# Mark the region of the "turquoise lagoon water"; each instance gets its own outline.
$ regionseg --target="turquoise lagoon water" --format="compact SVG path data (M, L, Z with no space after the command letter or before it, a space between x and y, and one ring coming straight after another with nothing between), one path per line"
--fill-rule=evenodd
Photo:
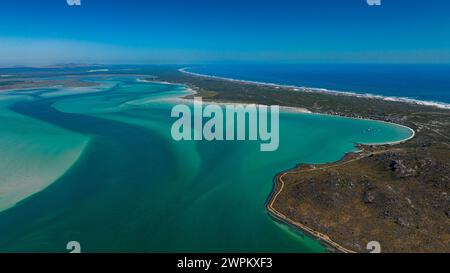
M271 192L275 175L300 163L324 163L338 160L347 152L355 150L354 143L380 143L406 139L411 133L408 129L385 123L312 114L280 113L280 148L275 152L260 152L260 143L247 141L215 142L175 142L169 134L174 119L170 118L170 111L175 101L170 100L187 92L182 86L152 83L141 83L132 78L118 78L94 79L108 84L102 91L41 89L5 93L0 100L0 119L3 125L0 132L1 164L9 164L7 169L0 169L0 236L0 252L68 252L65 248L68 241L80 241L83 252L325 252L324 248L314 240L270 217L265 209L265 204ZM22 188L21 195L16 194L16 188Z

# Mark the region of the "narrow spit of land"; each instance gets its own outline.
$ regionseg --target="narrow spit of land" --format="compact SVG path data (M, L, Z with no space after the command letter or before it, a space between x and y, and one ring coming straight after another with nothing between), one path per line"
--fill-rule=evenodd
M316 238L335 251L346 252L367 252L367 242L378 241L381 245L383 252L450 252L450 110L424 105L403 102L316 92L299 91L289 87L281 87L245 82L232 81L189 74L174 69L159 71L157 79L169 82L186 84L206 101L250 103L296 107L318 113L376 120L395 123L414 129L414 137L405 142L382 145L360 145L358 153L349 153L339 162L322 165L300 165L277 176L274 191L267 205L268 212L276 218L297 227Z

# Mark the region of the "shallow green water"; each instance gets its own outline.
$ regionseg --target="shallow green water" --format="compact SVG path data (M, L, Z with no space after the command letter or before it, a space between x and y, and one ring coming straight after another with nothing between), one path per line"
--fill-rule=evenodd
M275 152L259 152L260 143L247 141L215 142L174 142L170 136L170 129L174 120L169 117L173 102L160 99L174 97L186 92L183 87L163 84L139 83L131 78L116 78L117 85L102 92L80 92L76 95L66 92L48 94L49 90L38 90L25 94L27 99L18 98L16 102L0 109L3 113L8 111L39 124L43 123L64 132L57 139L73 148L78 144L64 141L76 137L90 140L77 162L56 181L44 190L31 196L14 207L0 213L0 252L66 252L65 247L68 241L80 241L83 252L324 252L323 248L315 241L288 227L273 220L264 208L273 186L273 177L279 172L300 163L324 163L338 160L347 152L355 150L354 143L370 143L394 141L406 138L411 134L408 129L384 123L308 114L282 113L280 117L280 149ZM52 147L55 140L42 141L36 138L41 145ZM7 129L0 131L2 139L11 135ZM30 131L28 136L16 136L17 143L35 133ZM34 157L39 156L39 150L28 151ZM41 175L39 169L27 175ZM5 96L18 95L18 91Z

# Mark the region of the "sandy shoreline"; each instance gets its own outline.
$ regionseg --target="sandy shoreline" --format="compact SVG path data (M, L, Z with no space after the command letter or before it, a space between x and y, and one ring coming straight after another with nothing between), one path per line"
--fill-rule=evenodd
M342 253L357 253L354 251L346 248L334 241L327 235L319 232L309 227L291 219L275 209L273 206L277 199L277 198L284 188L284 184L283 177L297 167L295 167L280 173L275 176L275 184L266 205L266 208L271 216L280 221L288 225L298 229L322 243L327 247ZM409 127L404 125L386 121L364 118L342 117L361 120L367 120L377 122L381 122L390 124L408 129L412 134L407 138L402 140L390 142L376 143L366 143L361 145L371 145L375 146L388 145L394 145L406 142L414 138L416 134L415 130ZM274 86L281 87L278 85L236 80L199 74L189 72L184 69L179 70L180 72L189 74L195 76L212 78L242 83L268 86ZM343 116L318 113L314 113L306 109L293 107L283 107L286 111L293 112L308 113L322 115L338 116L341 117ZM353 95L351 94L342 94L338 93L332 95ZM361 154L362 151L357 151L353 153ZM345 156L337 161L338 162L345 159ZM287 86L281 86L284 88ZM326 92L331 93L332 91Z
M363 118L349 117L340 115L328 114L313 112L305 108L284 106L280 106L280 110L290 113L303 113L321 115L335 116L352 119L359 120L365 120L386 123L405 128L411 131L411 136L405 139L397 141L380 143L364 143L364 145L393 145L403 143L415 137L416 133L413 129L405 125L400 124L386 121L367 118ZM212 78L229 81L241 83L261 85L268 86L276 86L285 88L290 86L284 86L273 84L248 81L237 80L219 77L200 74L189 72L185 70L188 68L179 69L180 72L195 76L202 77ZM221 105L228 104L241 104L239 103L213 102ZM196 94L196 91L188 87L187 88ZM249 105L249 103L240 103L245 105ZM179 99L187 100L183 98L179 98ZM335 95L342 95L340 94L332 94ZM329 91L330 93L335 91ZM207 101L203 103L208 103ZM353 94L346 94L349 95Z
M297 166L282 172L276 175L274 179L275 180L275 184L269 197L266 206L266 208L271 216L278 220L302 231L320 242L322 242L325 246L330 247L334 250L343 253L357 253L354 251L346 248L334 241L327 235L319 232L309 227L291 219L277 210L273 206L276 201L278 197L282 192L284 188L284 183L283 178L285 175L290 173L298 168L298 164ZM416 134L414 130L406 126L392 123L390 123L399 126L404 127L408 129L412 132L411 136L405 139L393 142L389 142L370 144L361 144L364 145L380 146L385 145L394 145L406 142L414 138ZM362 154L363 151L359 150L359 151L347 153L339 160L332 164L339 164L340 161L345 162L346 155L351 153L358 154Z
M376 143L372 144L368 143L363 145L393 145L397 144L402 143L411 139L415 137L415 131L411 128L404 125L385 121L365 118L360 118L350 117L313 112L308 109L299 107L284 106L280 106L280 110L284 112L291 113L301 113L323 115L337 116L347 118L361 120L366 120L387 123L406 128L412 132L412 134L408 139L393 142L383 143ZM142 83L154 83L184 86L188 94L178 97L163 99L160 100L175 102L184 103L193 103L191 99L185 98L188 96L196 95L198 92L192 88L184 84L168 82L164 81L160 81L155 78L154 80L150 80L139 78L146 75L134 74L129 74L129 76L137 77L135 81ZM267 105L233 102L202 101L205 104L212 104L212 103L224 106L225 105L246 105L267 106ZM205 75L193 73L186 71L182 68L183 69L179 69L180 72L197 76L204 77L211 77L226 80L235 81L225 78L220 78L212 76ZM251 82L245 82L251 84L258 84ZM246 81L235 80L238 82L244 82Z
M314 239L325 245L327 247L342 253L355 253L355 252L344 247L333 241L328 235L320 233L298 222L294 221L280 212L276 210L273 206L277 199L277 198L284 188L284 182L282 179L283 176L290 172L288 171L278 174L275 178L275 184L267 203L266 208L270 215L276 219L288 225L305 233Z
M405 97L398 97L386 96L374 94L366 93L366 94L347 91L330 90L322 88L318 88L310 87L287 85L271 83L255 81L243 80L236 79L210 75L197 73L188 71L189 67L178 69L178 71L189 75L203 77L213 79L223 80L233 82L247 84L253 84L263 86L268 86L273 87L277 89L284 88L288 89L292 91L313 92L324 93L334 95L339 95L356 97L363 98L384 100L385 101L400 102L425 106L429 106L438 108L443 109L450 109L450 105L449 103L430 101L419 100L411 98Z
M276 200L277 196L282 192L284 185L282 178L289 170L276 176L276 184L271 194L269 202L267 205L267 209L272 216L303 231L313 237L335 249L341 252L354 252L339 245L326 235L315 231L313 229L291 220L287 217L277 211L272 206ZM196 94L195 90L186 85L173 83L136 79L139 82L158 83L184 86L188 94L183 95L182 97L178 97L163 99L169 101L191 102L193 101L185 98L184 97L188 95ZM288 112L299 113L318 114L320 113L313 113L306 109L302 108L281 106L280 110ZM415 136L414 130L406 126L393 123L394 125L406 127L412 131L412 135L407 139L390 143L385 143L373 144L376 145L397 144L409 140ZM216 104L225 105L233 104L256 105L258 104L240 103L235 103L219 102ZM216 103L213 101L204 101L205 104ZM377 120L370 120L372 121L381 122ZM81 156L81 155L84 150L78 155Z

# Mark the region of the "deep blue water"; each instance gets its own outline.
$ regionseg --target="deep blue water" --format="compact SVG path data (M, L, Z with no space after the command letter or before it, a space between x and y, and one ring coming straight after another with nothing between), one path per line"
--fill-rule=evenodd
M405 65L357 64L347 64L331 65L327 64L277 65L208 65L191 67L187 70L197 73L236 79L308 87L323 88L331 90L356 92L364 94L368 93L386 96L405 97L420 100L450 103L450 65Z

